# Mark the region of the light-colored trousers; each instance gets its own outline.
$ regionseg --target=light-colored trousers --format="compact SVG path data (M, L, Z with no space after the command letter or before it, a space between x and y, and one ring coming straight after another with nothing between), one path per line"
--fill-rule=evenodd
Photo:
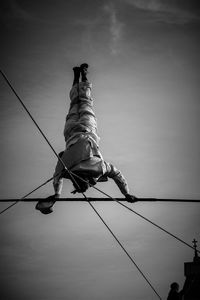
M76 137L82 133L87 135L91 137L96 143L98 145L100 139L97 134L97 122L94 111L93 106L93 100L91 96L91 92L92 84L88 82L80 82L79 84L75 84L72 88L70 92L70 98L71 102L68 114L67 113L66 120L64 130L64 135L66 143L66 149L71 144L72 140L76 139Z

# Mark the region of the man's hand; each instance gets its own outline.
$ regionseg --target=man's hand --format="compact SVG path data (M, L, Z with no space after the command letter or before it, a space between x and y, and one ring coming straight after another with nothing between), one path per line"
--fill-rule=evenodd
M60 198L60 194L57 194L53 195L55 199L59 199Z
M134 203L138 201L138 198L132 195L128 194L125 195L127 202L132 203Z
M57 198L59 198L55 196L57 195L52 195L50 196L45 199L41 200L37 203L35 208L41 212L41 213L45 214L49 214L53 212L53 206L56 201Z

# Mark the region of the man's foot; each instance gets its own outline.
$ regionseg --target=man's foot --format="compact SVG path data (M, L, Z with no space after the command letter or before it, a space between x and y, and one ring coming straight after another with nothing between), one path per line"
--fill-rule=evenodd
M84 63L80 65L80 69L82 70L86 70L86 72L89 66L87 63Z
M80 67L75 66L74 68L73 66L73 70L75 74L80 74Z

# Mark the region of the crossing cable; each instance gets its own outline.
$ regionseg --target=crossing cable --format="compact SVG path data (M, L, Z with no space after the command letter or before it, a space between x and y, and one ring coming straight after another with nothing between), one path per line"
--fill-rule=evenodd
M62 165L63 166L65 171L67 171L71 179L75 179L73 177L64 163L60 156L58 155L53 147L40 127L35 120L32 115L27 108L15 90L11 84L7 77L1 69L0 68L0 72L7 83L19 101L35 125L45 140L51 149ZM76 181L74 182L78 185Z
M6 76L2 70L0 70L0 72L7 83L19 101L35 125L45 140L55 155L61 163L64 168L69 174L71 176L69 172L67 171L69 171L65 165L63 161L56 152L52 145L51 144L42 130L35 120L32 115L27 108L15 90Z
M75 182L78 187L79 187L78 182L77 184L76 180L68 169L59 155L58 155L53 147L49 141L46 136L43 132L40 127L35 120L32 115L27 108L15 90L10 82L7 77L1 69L0 68L0 72L8 85L11 89L29 116L41 134L51 149L62 165L65 171L67 171L67 172L72 180L73 181ZM0 214L4 212L19 202L17 200L16 202L12 204L1 212ZM79 96L79 88L78 90L78 98ZM27 195L25 196L28 196L28 193ZM30 195L30 192L29 194Z
M119 240L112 230L110 228L102 217L91 203L85 195L83 192L83 194L86 200L97 215L103 223L114 238L121 248L125 253L134 265L145 280L157 296L160 300L162 300L162 299L149 280L145 275L140 268L136 263L131 256L127 251L123 245Z
M194 250L195 248L180 238L173 234L168 231L162 227L158 225L152 221L142 215L129 207L120 202L120 201L117 200L115 201L121 205L135 214L139 216L151 224L155 226L159 229L163 231L169 235L173 237L182 243ZM200 253L200 252L198 249L197 251Z
M188 243L183 240L175 235L171 233L162 227L156 224L156 223L145 217L139 213L135 211L129 207L119 201L115 198L112 197L108 194L96 187L92 185L89 185L93 188L106 196L116 202L124 207L137 215L145 220L159 229L165 232L166 233L179 241L194 250L196 249ZM84 179L70 171L73 175L74 176L85 181ZM198 253L200 253L199 249L198 251L197 249Z
M51 181L56 177L60 175L63 171L62 171L58 173L53 176L49 179L47 180L36 188L22 197L21 199L16 201L10 205L6 208L1 211L0 212L1 215L3 213L15 205L19 202L21 201L30 195L34 192L38 190L38 189L42 187Z
M78 184L72 174L68 169L59 155L58 155L53 147L40 127L35 120L32 115L27 108L15 90L10 82L7 77L1 69L0 68L0 72L8 85L11 89L29 116L41 134L51 149L62 165L64 169L69 175L73 182L75 182L78 187L80 188ZM18 201L17 201L2 211L2 213L10 208L16 204L17 204ZM78 98L79 96L79 86L78 88Z
M1 211L0 210L0 214L2 214L9 209L15 205L20 201L18 200L16 201Z
M80 188L76 180L72 174L68 169L59 155L58 155L53 147L40 127L35 120L32 115L27 108L15 90L10 82L7 77L1 69L0 68L0 72L7 83L25 110L37 128L47 143L51 149L62 165L64 169L69 175L73 182L75 182L78 187ZM8 209L16 204L19 201L16 201L16 203L14 203L11 205L6 209L4 211ZM78 87L78 99L79 97L79 85Z

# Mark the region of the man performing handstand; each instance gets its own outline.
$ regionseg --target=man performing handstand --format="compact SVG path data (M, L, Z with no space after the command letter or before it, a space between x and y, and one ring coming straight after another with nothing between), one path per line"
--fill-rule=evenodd
M59 159L58 161L55 170L53 183L55 194L42 201L37 203L36 208L45 214L51 213L54 204L61 195L63 183L63 178L70 179L72 182L75 189L72 193L84 193L89 187L94 185L98 182L107 181L109 177L113 179L128 202L136 202L137 198L129 194L129 190L127 182L121 172L114 166L104 160L99 150L99 141L100 139L97 134L97 123L93 107L93 100L91 96L91 90L92 86L87 79L88 68L88 64L84 63L79 67L73 67L74 75L73 85L70 94L71 104L66 119L64 130L64 134L66 145L65 151L61 152L59 156L67 169L64 169L63 165ZM71 171L72 175L71 176L67 170ZM79 81L81 75L81 81Z

